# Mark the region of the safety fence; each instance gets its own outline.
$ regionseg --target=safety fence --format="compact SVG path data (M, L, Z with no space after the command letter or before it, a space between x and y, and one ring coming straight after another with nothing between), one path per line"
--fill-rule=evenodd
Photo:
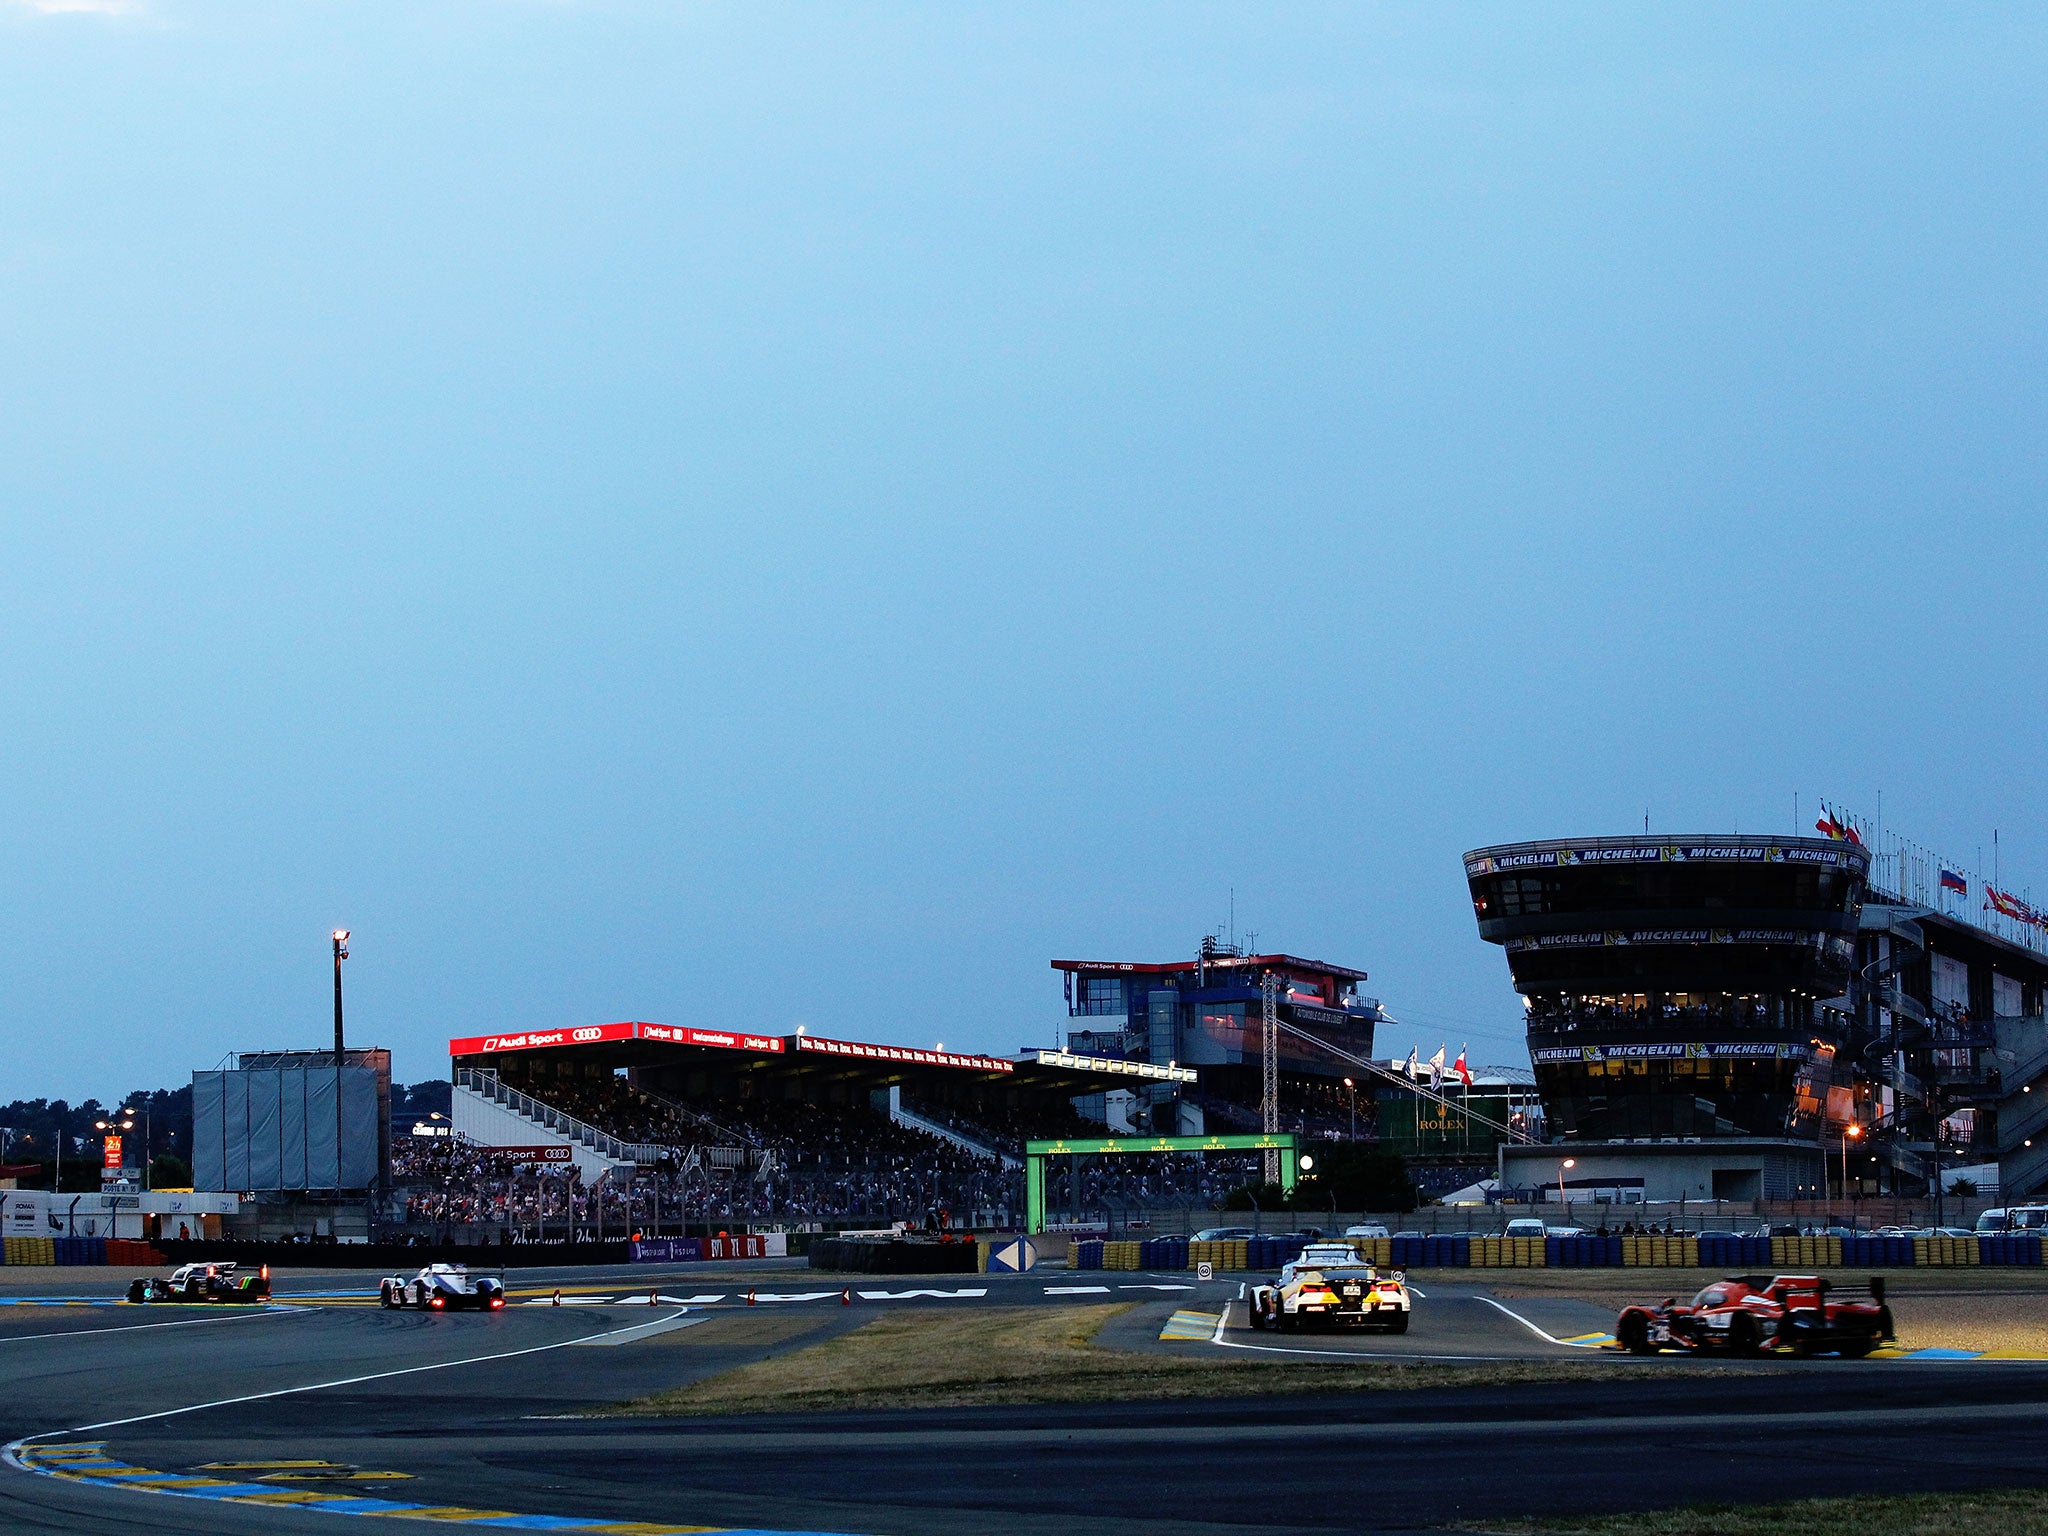
M1447 1236L1343 1240L1362 1260L1391 1268L1627 1267L1797 1270L1877 1267L2040 1266L2044 1239L2036 1235L2000 1234L1977 1236L1732 1237L1679 1235L1574 1236L1564 1237ZM1215 1270L1270 1270L1297 1259L1306 1243L1301 1239L1258 1237L1247 1239L1203 1241L1178 1238L1075 1242L1072 1262L1075 1269L1145 1271L1191 1269L1208 1262Z
M4 1263L11 1266L72 1266L111 1265L127 1267L161 1266L168 1262L164 1254L146 1241L90 1237L39 1237L11 1236L4 1239Z

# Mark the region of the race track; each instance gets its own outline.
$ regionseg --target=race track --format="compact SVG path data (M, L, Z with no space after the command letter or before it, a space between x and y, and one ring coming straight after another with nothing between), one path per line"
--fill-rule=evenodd
M1440 1527L1452 1521L1864 1490L1881 1480L1888 1491L2047 1483L2048 1365L1774 1361L1747 1373L1671 1358L1651 1375L1449 1391L1361 1393L1326 1399L981 1409L735 1420L613 1420L586 1416L608 1404L686 1382L859 1325L885 1308L1140 1302L1113 1342L1169 1350L1216 1350L1219 1341L1158 1342L1171 1314L1229 1317L1238 1282L1126 1273L830 1280L773 1266L705 1265L674 1272L514 1273L515 1304L500 1315L392 1313L362 1303L364 1277L282 1281L276 1310L0 1305L0 1421L13 1461L0 1475L0 1527L10 1531L341 1532L347 1507L396 1529L727 1529L926 1536L966 1533L1383 1531ZM1493 1306L1477 1282L1422 1278L1412 1330L1405 1337L1271 1335L1225 1326L1219 1345L1460 1360L1616 1357L1549 1341L1583 1331L1593 1309L1558 1298Z

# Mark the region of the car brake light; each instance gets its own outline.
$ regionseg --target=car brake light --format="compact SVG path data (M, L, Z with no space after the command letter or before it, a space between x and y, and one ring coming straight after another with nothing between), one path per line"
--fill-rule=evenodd
M261 1279L267 1282L270 1278L267 1262L260 1267L259 1274Z
M505 1304L502 1296L493 1296L490 1300L490 1308L494 1310L502 1308Z
M431 1298L430 1307L436 1309L441 1309L444 1305L444 1298L437 1294Z

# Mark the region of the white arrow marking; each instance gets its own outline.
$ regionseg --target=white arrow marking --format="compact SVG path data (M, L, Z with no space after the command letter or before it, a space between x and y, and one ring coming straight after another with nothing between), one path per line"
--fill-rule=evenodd
M1179 1284L1120 1284L1117 1289L1144 1289L1158 1291L1189 1291L1195 1289L1193 1285Z
M986 1296L986 1289L963 1289L957 1290L913 1289L900 1292L861 1290L858 1294L863 1300L888 1300L926 1298L939 1299L973 1298Z
M805 1302L837 1297L840 1293L836 1291L822 1291L816 1292L781 1294L755 1292L755 1302L762 1303Z
M1110 1290L1109 1286L1093 1285L1079 1285L1077 1286L1049 1286L1044 1288L1043 1295L1108 1294Z

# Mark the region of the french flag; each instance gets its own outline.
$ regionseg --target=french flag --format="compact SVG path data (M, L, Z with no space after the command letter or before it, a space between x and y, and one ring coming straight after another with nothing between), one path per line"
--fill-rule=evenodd
M1961 896L1968 896L1968 882L1959 874L1945 869L1940 870L1939 884L1942 891L1955 893Z

